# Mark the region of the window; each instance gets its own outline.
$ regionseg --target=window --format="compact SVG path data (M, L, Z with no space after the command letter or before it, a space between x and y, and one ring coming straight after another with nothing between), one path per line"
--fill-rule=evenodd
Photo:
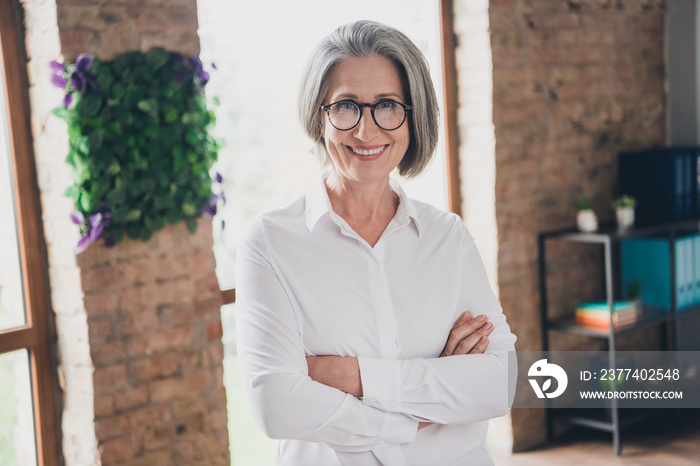
M16 1L0 0L0 213L3 225L0 231L0 381L0 464L32 465L47 466L59 464L56 415L54 405L55 372L51 355L46 268L35 171L31 144L24 56L20 31L19 5Z

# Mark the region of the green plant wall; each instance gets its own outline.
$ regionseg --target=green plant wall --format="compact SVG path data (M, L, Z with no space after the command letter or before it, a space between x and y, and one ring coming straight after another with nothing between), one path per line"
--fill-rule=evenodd
M124 234L147 241L153 233L167 224L185 221L192 232L196 230L196 217L215 215L219 202L225 202L220 175L211 173L221 144L208 134L215 122L214 112L209 108L203 91L210 77L198 57L188 57L156 47L147 53L132 52L107 63L83 54L73 64L65 65L53 61L53 84L66 90L63 105L54 109L54 114L67 122L70 148L66 161L73 167L74 184L64 193L75 201L75 211L71 217L81 230L81 239L76 250L81 250L103 237L107 246L120 242Z

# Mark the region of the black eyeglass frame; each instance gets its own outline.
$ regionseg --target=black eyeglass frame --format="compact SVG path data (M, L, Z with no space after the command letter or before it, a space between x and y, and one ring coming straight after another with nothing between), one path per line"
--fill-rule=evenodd
M372 118L375 124L381 129L385 131L393 131L399 129L405 122L409 113L413 107L390 99L385 99L375 103L376 104L364 103L359 103L349 99L346 99L329 104L321 106L321 110L326 112L329 121L333 127L341 131L348 131L354 129L359 123L364 113L363 110L366 106L370 108ZM404 117L399 125L392 129L387 129L381 126L377 121L374 114L376 106L387 102L392 102L401 106L404 110ZM330 115L331 108L336 105L341 103L350 103L358 107L359 111L357 121L350 128L342 129L334 125Z

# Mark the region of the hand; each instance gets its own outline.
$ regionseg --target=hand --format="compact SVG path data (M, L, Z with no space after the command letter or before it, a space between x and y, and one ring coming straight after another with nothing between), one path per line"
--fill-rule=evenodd
M453 326L444 349L440 357L465 354L479 354L484 352L488 345L488 336L493 330L493 324L487 322L485 314L473 318L469 312L464 312L457 320Z
M353 357L327 356L306 356L309 377L315 381L358 397L363 395L359 366L357 358Z

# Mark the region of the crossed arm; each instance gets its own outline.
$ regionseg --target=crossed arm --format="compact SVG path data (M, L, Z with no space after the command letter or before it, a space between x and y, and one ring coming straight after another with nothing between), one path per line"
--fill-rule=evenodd
M306 356L309 376L312 380L337 389L357 397L362 397L363 393L360 369L357 357L325 356ZM469 354L483 354L488 345L488 336L493 330L493 325L487 320L485 315L474 317L467 311L460 316L451 329L448 339L440 357Z

